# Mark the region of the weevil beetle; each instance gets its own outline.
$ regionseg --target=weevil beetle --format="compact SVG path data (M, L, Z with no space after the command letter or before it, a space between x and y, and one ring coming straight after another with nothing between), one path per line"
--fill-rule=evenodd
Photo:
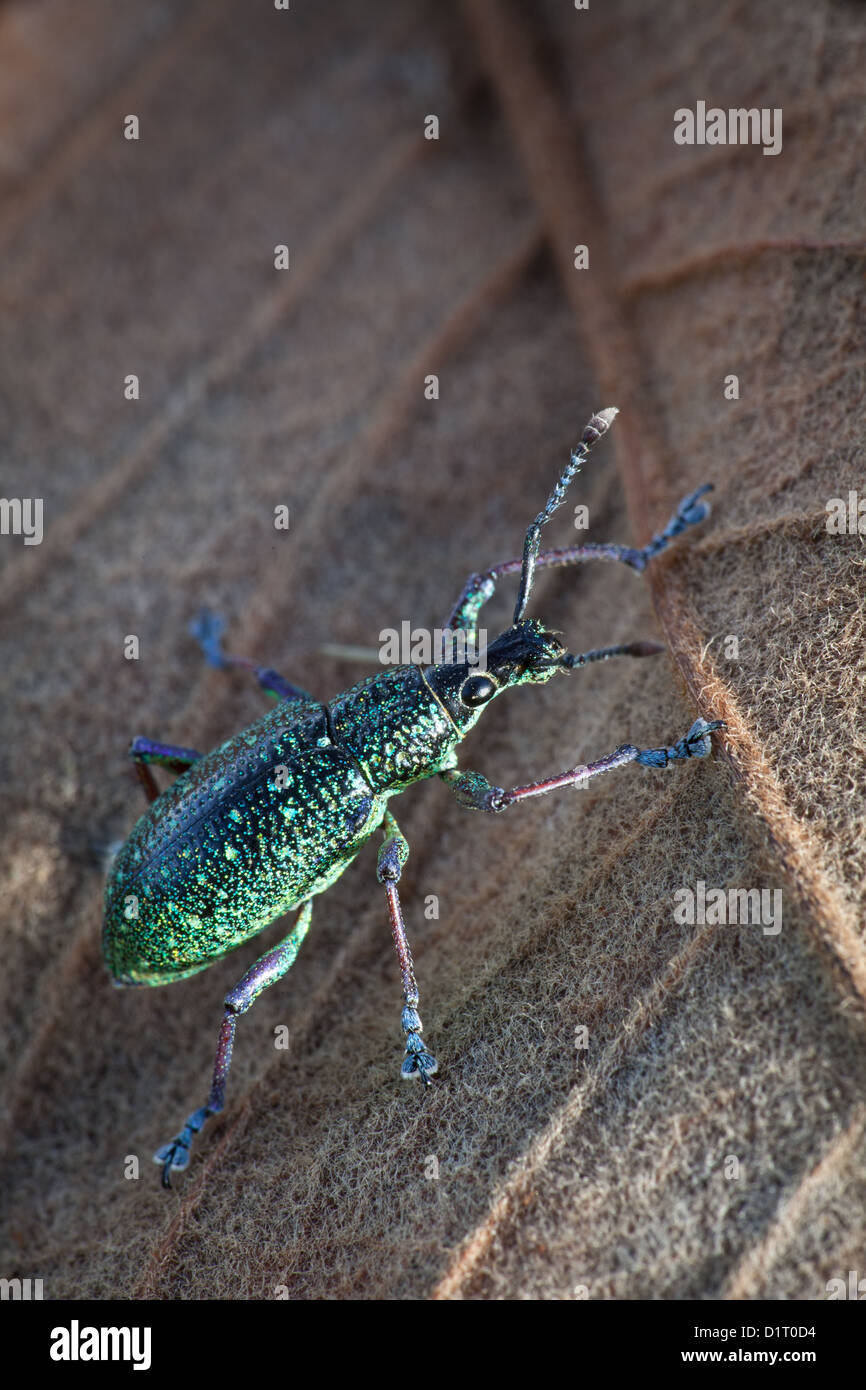
M191 1114L178 1135L154 1154L167 1187L171 1171L187 1167L191 1142L208 1117L222 1110L237 1018L292 966L310 924L313 898L335 882L378 828L384 828L376 875L385 892L403 985L404 1078L418 1077L427 1086L438 1065L422 1038L418 991L397 886L409 850L387 802L416 781L439 775L463 807L496 814L532 796L579 783L632 761L655 768L710 752L710 734L724 724L698 719L673 746L643 750L627 743L599 760L508 791L457 765L456 748L497 694L525 683L542 684L558 673L617 656L644 657L663 650L653 642L638 642L571 654L540 621L525 616L536 570L598 560L621 562L639 572L681 532L706 518L708 483L683 499L666 528L641 549L596 543L540 553L540 536L593 445L608 431L617 411L613 407L593 415L549 499L526 533L522 557L470 576L445 626L451 633L475 634L480 611L502 577L520 574L513 624L488 646L484 669L468 660L387 668L323 704L267 668L221 653L219 621L204 614L195 630L212 665L248 667L277 704L269 713L209 754L135 738L129 749L151 804L115 858L106 884L103 947L107 968L118 986L164 985L201 971L291 909L300 909L294 926L284 940L256 961L227 996L207 1104ZM150 766L161 765L181 775L159 795Z

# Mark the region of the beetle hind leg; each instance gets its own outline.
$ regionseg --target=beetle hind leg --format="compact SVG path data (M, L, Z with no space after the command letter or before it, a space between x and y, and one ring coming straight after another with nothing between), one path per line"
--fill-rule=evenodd
M419 997L411 952L406 934L397 886L409 848L391 812L385 812L385 839L378 856L377 877L386 889L393 938L402 975L404 1004L401 1016L401 1026L406 1036L406 1054L401 1069L401 1079L419 1078L426 1088L431 1085L431 1078L438 1068L437 1060L428 1050L422 1038L422 1024L417 1009Z
M162 1186L171 1188L170 1173L188 1167L192 1141L207 1120L224 1109L226 1084L232 1056L237 1019L250 1008L260 993L287 973L296 958L301 944L309 928L312 912L312 900L302 903L294 928L282 942L257 960L225 998L225 1013L220 1029L210 1094L205 1105L191 1114L178 1134L154 1153L154 1161L162 1167Z

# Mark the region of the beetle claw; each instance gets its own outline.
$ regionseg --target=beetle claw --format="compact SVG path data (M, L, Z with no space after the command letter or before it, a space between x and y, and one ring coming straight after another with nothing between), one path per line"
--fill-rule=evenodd
M170 1174L172 1170L183 1170L189 1165L189 1144L184 1141L184 1136L180 1135L169 1143L159 1148L153 1156L155 1163L162 1165L162 1186L171 1189Z

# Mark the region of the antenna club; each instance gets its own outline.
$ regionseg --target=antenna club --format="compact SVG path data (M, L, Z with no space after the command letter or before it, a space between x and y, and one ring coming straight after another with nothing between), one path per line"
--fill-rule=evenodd
M587 448L592 447L608 430L619 412L617 407L610 407L594 413L584 430L581 441L582 445Z

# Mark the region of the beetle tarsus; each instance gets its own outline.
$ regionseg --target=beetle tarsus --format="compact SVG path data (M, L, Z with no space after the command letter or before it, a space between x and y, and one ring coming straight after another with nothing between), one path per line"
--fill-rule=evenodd
M162 1186L167 1189L171 1189L170 1174L173 1169L182 1170L188 1166L189 1158L189 1145L181 1142L183 1136L179 1136L174 1140L159 1149L154 1155L154 1161L162 1166ZM180 1151L182 1157L178 1156Z
M710 735L715 731L726 727L724 721L719 720L708 722L699 717L693 724L685 736L671 747L639 750L635 760L643 765L653 767L666 767L670 762L687 758L704 758L711 752L711 742Z
M162 1166L162 1186L171 1189L170 1174L172 1170L180 1171L188 1167L192 1140L210 1116L217 1112L216 1108L205 1105L189 1116L182 1131L166 1144L160 1147L154 1155L154 1162Z
M713 490L715 484L707 483L685 496L679 503L675 512L663 531L655 536L641 551L645 562L666 548L670 541L692 526L698 525L708 517L711 509L709 503L699 501L705 494Z
M225 627L225 620L219 615L203 607L196 618L189 623L189 631L199 644L209 665L219 669L224 669L227 663L222 650L221 637Z
M401 1079L410 1080L419 1077L423 1083L425 1089L432 1085L431 1077L438 1071L438 1063L435 1057L425 1050L418 1052L410 1051L407 1042L407 1055L401 1067Z

